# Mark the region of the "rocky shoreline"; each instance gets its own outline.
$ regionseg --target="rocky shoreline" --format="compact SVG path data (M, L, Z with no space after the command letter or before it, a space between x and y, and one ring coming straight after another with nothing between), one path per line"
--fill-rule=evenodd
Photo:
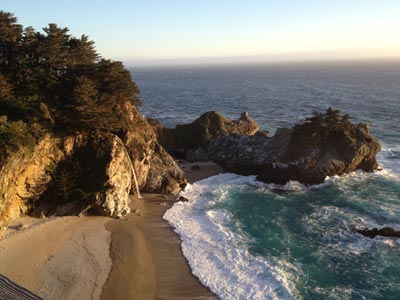
M216 112L207 112L191 124L179 125L174 129L165 128L155 119L146 120L128 101L121 112L125 119L128 130L119 134L107 133L85 133L61 138L47 135L32 149L22 148L9 156L1 165L0 177L0 226L3 232L8 223L21 215L42 216L95 214L120 218L129 213L129 193L135 193L132 166L136 173L138 186L141 192L176 194L186 185L187 179L174 159L183 158L189 161L212 161L222 166L224 170L243 175L256 175L260 181L284 184L292 179L306 184L322 183L327 176L342 175L358 169L370 172L378 168L375 156L380 150L380 142L370 134L367 124L351 124L347 115L340 117L338 112L329 108L325 114L316 114L292 128L281 128L270 138L268 131L260 131L260 125L245 112L236 120L230 120Z

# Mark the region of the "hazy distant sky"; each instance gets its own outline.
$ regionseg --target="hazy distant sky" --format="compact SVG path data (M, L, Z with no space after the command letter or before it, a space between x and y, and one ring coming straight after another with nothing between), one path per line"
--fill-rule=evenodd
M96 43L97 49L104 57L123 61L127 64L155 63L166 60L175 62L249 60L308 60L324 58L381 58L400 57L400 0L139 0L1 0L0 9L14 13L24 27L31 25L36 29L41 29L49 23L56 23L60 26L68 27L73 35L87 34Z

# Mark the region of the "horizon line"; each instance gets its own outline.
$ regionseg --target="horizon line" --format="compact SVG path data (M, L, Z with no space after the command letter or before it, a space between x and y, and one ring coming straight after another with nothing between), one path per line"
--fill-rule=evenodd
M389 53L385 55L379 54L363 53L362 51L340 52L327 51L321 52L291 53L282 54L260 55L227 56L223 56L171 58L157 58L153 59L149 58L137 59L122 58L116 59L123 62L126 66L131 67L138 66L142 67L149 66L175 66L198 65L206 65L249 64L255 63L272 64L301 63L314 63L345 62L369 62L400 61L400 49L399 54Z

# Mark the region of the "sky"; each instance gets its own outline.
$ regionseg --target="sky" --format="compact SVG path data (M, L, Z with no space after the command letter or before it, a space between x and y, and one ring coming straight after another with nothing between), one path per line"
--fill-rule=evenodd
M26 27L31 26L39 30L51 23L55 23L62 27L68 27L73 36L87 35L95 42L97 50L103 57L122 61L127 65L165 64L257 61L299 61L337 59L359 59L400 58L400 0L137 0L0 0L0 10L14 13L20 24Z

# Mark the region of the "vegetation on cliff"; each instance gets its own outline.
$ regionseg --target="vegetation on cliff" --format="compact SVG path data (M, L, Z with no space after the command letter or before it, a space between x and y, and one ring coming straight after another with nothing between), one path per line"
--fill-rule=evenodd
M94 43L84 35L79 38L71 36L68 29L59 27L55 24L51 24L40 32L35 30L31 27L23 28L11 13L0 11L0 115L5 115L8 119L2 119L0 130L1 140L12 148L19 146L21 132L13 122L18 121L27 124L33 136L39 136L45 131L50 131L58 135L64 135L85 131L108 132L118 132L126 129L126 123L121 113L121 106L128 100L135 106L141 105L138 96L139 90L131 78L130 74L121 63L101 58L95 50Z

